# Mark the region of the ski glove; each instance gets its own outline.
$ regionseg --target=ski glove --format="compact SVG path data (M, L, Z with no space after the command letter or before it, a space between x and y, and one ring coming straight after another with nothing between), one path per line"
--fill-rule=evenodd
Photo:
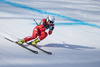
M49 27L50 31L53 31L54 27L55 26L51 26Z
M46 24L45 29L47 29L51 26L47 25Z

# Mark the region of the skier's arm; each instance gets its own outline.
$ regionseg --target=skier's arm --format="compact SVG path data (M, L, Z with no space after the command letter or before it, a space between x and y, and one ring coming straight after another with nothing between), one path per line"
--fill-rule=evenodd
M43 31L46 29L44 27L45 23L45 19L42 19L40 23L40 30Z

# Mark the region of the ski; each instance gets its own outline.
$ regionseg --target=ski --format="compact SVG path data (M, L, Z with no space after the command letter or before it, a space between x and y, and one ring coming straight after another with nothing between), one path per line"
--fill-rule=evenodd
M33 53L38 54L38 51L36 51L26 47L26 46L18 44L18 43L8 38L4 37L5 39L11 42L15 43L24 48L32 52Z
M43 49L42 49L39 47L35 45L33 45L29 43L26 44L30 45L34 47L47 54L52 55L52 52L49 52Z

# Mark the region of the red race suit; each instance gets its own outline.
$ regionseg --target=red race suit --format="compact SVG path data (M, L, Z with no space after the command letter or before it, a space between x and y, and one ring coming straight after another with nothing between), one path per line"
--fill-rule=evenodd
M28 36L24 38L25 42L29 41L33 39L38 38L40 41L47 37L48 34L51 35L54 28L54 24L49 24L46 19L42 19L39 26L38 24L33 30L32 36ZM48 33L47 34L46 30L49 29Z

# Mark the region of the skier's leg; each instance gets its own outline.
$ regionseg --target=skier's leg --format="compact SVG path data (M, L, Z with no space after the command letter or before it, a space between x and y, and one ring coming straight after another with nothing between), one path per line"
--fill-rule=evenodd
M37 31L34 30L32 36L29 36L24 38L25 42L29 41L33 39L37 38L38 34L37 35Z
M18 44L23 44L23 43L31 40L37 38L38 34L39 35L38 31L39 32L38 28L36 26L33 30L33 32L32 36L28 36L23 39L19 41L18 40Z
M42 32L41 32L40 36L32 42L32 45L35 45L42 40L47 37L47 33L44 31Z
M42 40L46 38L47 36L47 32L41 32L41 35L39 37L40 40Z
M32 36L27 36L29 37L24 38L25 42L29 41L33 39L37 38L38 34L39 36L39 32L38 28L34 28Z

